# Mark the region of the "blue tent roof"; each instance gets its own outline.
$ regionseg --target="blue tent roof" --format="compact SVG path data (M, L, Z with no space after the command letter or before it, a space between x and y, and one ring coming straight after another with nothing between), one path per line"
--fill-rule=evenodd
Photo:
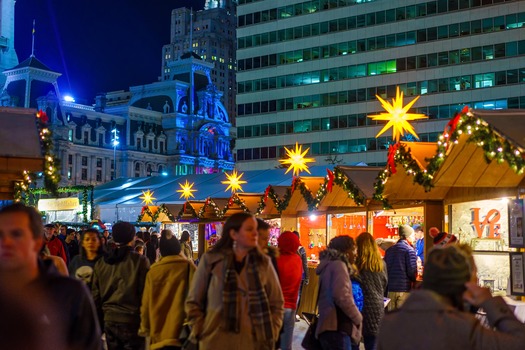
M194 187L197 191L193 193L195 197L190 200L202 201L209 197L214 198L231 198L231 191L225 191L227 186L221 183L227 179L224 173L216 173L212 174L204 174L180 176L160 176L140 178L123 178L115 180L95 188L94 196L96 205L121 205L138 206L142 205L142 191L151 190L154 194L156 204L176 204L185 202L178 191L180 187L179 183L194 183ZM270 169L264 170L244 171L242 177L247 183L242 185L243 193L263 194L268 185L277 186L292 186L292 173L285 174L285 169ZM304 177L324 177L327 173L326 168L333 170L333 165L327 166L315 166L310 168L310 174L304 173Z

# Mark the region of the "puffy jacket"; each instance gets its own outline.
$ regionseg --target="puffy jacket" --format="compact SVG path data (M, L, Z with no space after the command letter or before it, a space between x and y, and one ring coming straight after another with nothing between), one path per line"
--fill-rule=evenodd
M93 298L100 318L103 314L103 320L112 322L133 324L138 326L140 323L140 306L147 273L149 269L149 260L143 255L132 253L132 248L126 246L114 250L107 256L102 259L99 259L95 265L93 274L92 289Z
M380 322L384 315L384 297L387 286L387 269L383 261L383 271L379 272L372 272L368 270L361 270L358 277L360 281L364 296L363 317L363 336L375 336L378 332Z
M417 257L415 251L405 239L397 241L397 243L386 250L384 260L387 266L388 280L388 292L407 292L411 290L412 282L416 282L417 264Z

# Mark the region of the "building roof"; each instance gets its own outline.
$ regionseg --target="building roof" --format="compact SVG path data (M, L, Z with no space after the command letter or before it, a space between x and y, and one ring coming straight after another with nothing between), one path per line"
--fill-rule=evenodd
M183 54L182 54L180 58L181 59L187 59L191 57L196 58L194 59L202 60L202 58L200 56L193 52L187 52Z
M53 72L52 70L34 56L31 56L25 60L14 67L6 70L11 70L29 67Z
M142 191L150 190L154 192L155 202L161 204L184 203L185 200L180 198L179 183L183 183L187 180L190 184L194 182L194 188L198 191L193 193L195 197L190 200L202 201L210 197L215 198L230 198L232 193L224 190L228 187L220 182L226 180L224 173L216 173L212 174L204 174L180 176L161 176L137 178L118 179L103 185L96 187L94 195L96 204L101 206L118 204L120 205L141 206ZM292 186L292 173L285 174L285 169L269 169L243 172L242 180L248 181L242 185L243 193L248 194L263 194L268 186ZM333 166L315 166L310 168L311 174L302 174L306 176L326 176L326 167L333 168Z

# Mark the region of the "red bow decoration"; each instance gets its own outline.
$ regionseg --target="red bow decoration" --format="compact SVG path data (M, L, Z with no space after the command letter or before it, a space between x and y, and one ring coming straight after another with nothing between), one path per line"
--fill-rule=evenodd
M208 199L207 197L205 201L205 206L208 206L210 201L209 197Z
M265 204L268 198L270 189L271 189L271 185L269 185L265 190L263 200Z
M463 110L462 108L461 114L466 114L469 110L469 106L467 105L465 106L464 106Z
M445 128L445 134L448 130L448 134L451 135L456 129L458 124L461 119L462 114L458 113L456 113L456 114L447 124Z
M293 193L295 190L296 182L298 179L297 177L293 177L292 181L292 185L291 192Z
M229 199L228 203L228 207L230 207L234 204L233 197L233 196Z
M148 207L149 206L143 206L141 210L141 214L143 214Z
M387 166L391 173L394 174L397 172L395 162L395 155L400 145L401 144L397 143L389 146L387 160Z
M327 191L331 193L333 188L333 185L335 177L333 172L329 169L327 169L328 180L327 187Z
M39 110L36 115L36 116L42 123L47 124L49 120L48 116L47 115L44 111L40 110Z

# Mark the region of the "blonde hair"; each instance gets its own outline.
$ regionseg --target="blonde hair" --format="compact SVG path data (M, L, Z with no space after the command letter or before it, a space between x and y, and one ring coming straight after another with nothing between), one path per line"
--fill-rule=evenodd
M367 232L362 232L356 239L357 251L358 249L356 263L359 271L366 270L372 272L382 272L384 268L382 259L376 242L371 234Z

